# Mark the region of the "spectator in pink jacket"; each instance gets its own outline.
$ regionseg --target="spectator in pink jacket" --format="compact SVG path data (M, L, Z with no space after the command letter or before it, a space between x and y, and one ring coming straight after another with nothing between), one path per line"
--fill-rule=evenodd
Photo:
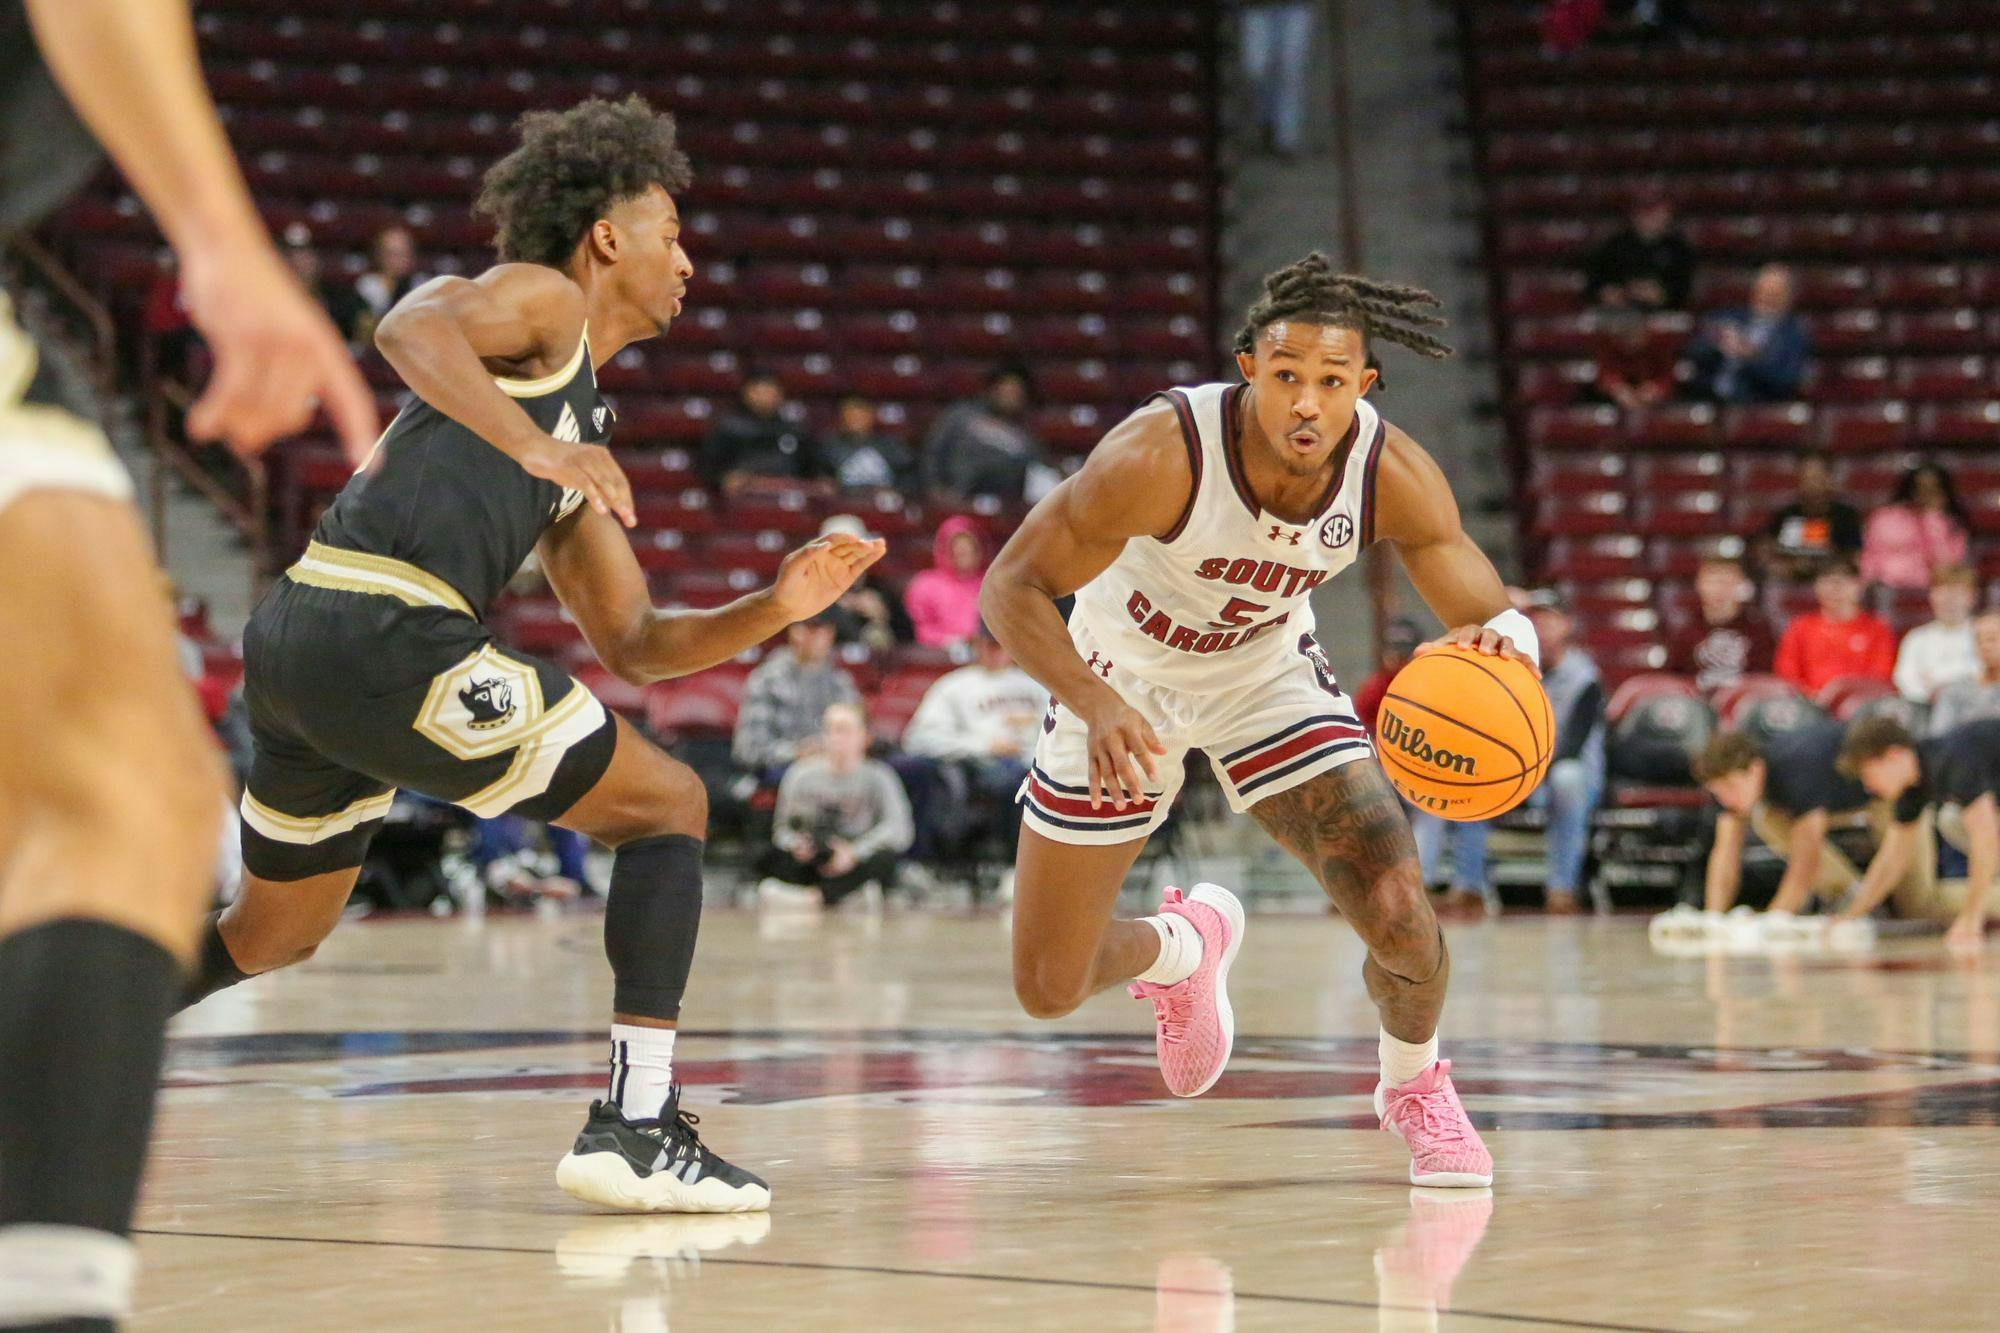
M1891 503L1875 511L1867 520L1859 564L1864 579L1898 589L1923 589L1929 586L1934 569L1967 562L1969 524L1953 490L1949 474L1936 463L1921 463L1904 472Z
M976 639L980 625L979 592L987 561L985 546L973 521L960 515L941 522L934 539L934 566L913 577L904 598L918 644L939 647Z

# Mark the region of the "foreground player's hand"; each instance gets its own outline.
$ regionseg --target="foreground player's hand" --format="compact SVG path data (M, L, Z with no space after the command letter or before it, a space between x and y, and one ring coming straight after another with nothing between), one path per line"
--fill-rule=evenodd
M1144 716L1116 696L1095 714L1081 717L1086 724L1089 759L1088 791L1093 810L1107 800L1115 809L1124 810L1129 802L1143 801L1148 790L1158 788L1157 757L1167 751Z
M880 538L864 541L844 533L835 533L815 540L786 555L770 591L775 602L792 621L803 620L825 610L841 597L863 573L886 553L886 542Z
M214 373L187 416L187 430L196 439L221 441L240 455L249 456L305 428L323 403L351 463L363 463L380 430L373 397L329 317L306 293L263 236L232 243L220 242L182 256L181 300L193 325L208 344L214 360Z
M1962 913L1954 919L1945 936L1945 942L1948 949L1956 953L1972 953L1982 949L1984 941L1984 912L1977 914Z
M1451 631L1438 639L1417 647L1415 656L1452 647L1471 649L1484 655L1498 656L1519 662L1527 666L1539 680L1542 674L1540 667L1532 658L1519 650L1510 637L1490 627L1481 625L1466 625Z
M604 446L569 442L543 435L518 456L519 463L531 475L580 492L596 512L612 516L628 529L637 525L630 484L610 450Z

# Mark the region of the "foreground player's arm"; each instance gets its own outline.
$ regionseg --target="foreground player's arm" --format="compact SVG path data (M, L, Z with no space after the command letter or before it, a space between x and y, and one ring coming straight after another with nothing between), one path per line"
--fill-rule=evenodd
M545 533L538 546L543 572L602 663L620 678L634 684L687 675L721 663L831 605L887 549L881 539L865 542L840 533L811 542L786 557L772 586L713 610L661 609L652 606L644 574L621 527L605 514L581 509Z
M1847 905L1837 913L1836 920L1850 920L1865 917L1884 901L1902 880L1916 851L1918 824L1893 822L1887 828L1877 849L1864 873L1859 889Z
M536 264L502 264L473 279L451 276L435 278L410 292L385 315L376 330L376 345L414 394L520 464L529 474L580 491L597 514L614 515L628 528L636 524L629 483L607 447L559 440L540 429L524 409L498 387L486 362L561 364L573 353L584 330L585 302L581 288L557 270Z
M275 252L252 203L199 70L189 9L184 0L25 0L37 43L67 97L152 212L180 261L183 303L214 355L215 373L186 420L190 433L250 453L303 428L322 399L350 457L359 462L379 429L372 397L328 317L305 294Z
M1734 904L1740 890L1745 832L1745 818L1723 809L1718 815L1714 837L1706 867L1704 894L1704 910L1712 912L1727 912Z
M1513 609L1503 583L1490 561L1465 532L1450 484L1430 454L1399 428L1388 426L1375 482L1378 535L1394 543L1414 587L1449 631L1437 644L1453 644L1522 661L1539 674L1539 654L1528 622Z
M1962 909L1948 931L1947 943L1957 949L1977 949L1983 944L1986 904L1996 875L2000 870L2000 808L1990 792L1963 806L1962 815L1967 841L1968 872L1966 897Z
M1799 814L1792 824L1785 853L1786 864L1768 910L1797 914L1806 904L1818 877L1823 845L1830 821L1827 811L1823 808Z
M1078 473L1061 483L1033 508L990 566L982 585L979 606L988 625L1018 663L1090 729L1090 799L1096 808L1102 791L1118 809L1158 782L1155 755L1166 753L1150 725L1082 661L1055 602L1083 587L1113 563L1131 538L1166 533L1177 521L1194 484L1177 418L1169 404L1156 401L1134 413L1105 436Z

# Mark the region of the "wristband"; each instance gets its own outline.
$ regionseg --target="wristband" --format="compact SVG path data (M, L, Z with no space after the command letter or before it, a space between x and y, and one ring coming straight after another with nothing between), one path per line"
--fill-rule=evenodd
M1499 613L1484 623L1484 628L1490 628L1511 639L1516 649L1540 667L1539 637L1532 620L1519 611L1510 608Z

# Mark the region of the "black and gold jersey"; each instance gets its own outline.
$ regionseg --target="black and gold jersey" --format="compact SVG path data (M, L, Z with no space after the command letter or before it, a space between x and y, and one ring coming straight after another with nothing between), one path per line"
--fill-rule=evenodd
M40 57L23 6L16 0L0 0L0 235L34 225L71 196L90 178L101 160L100 149L75 114Z
M529 475L514 459L414 395L406 402L378 442L369 462L348 481L313 533L314 544L399 560L451 585L477 617L519 569L545 530L582 504L581 493ZM496 379L498 386L521 406L541 429L560 440L600 444L608 438L614 418L598 393L586 335L562 369L536 380Z

